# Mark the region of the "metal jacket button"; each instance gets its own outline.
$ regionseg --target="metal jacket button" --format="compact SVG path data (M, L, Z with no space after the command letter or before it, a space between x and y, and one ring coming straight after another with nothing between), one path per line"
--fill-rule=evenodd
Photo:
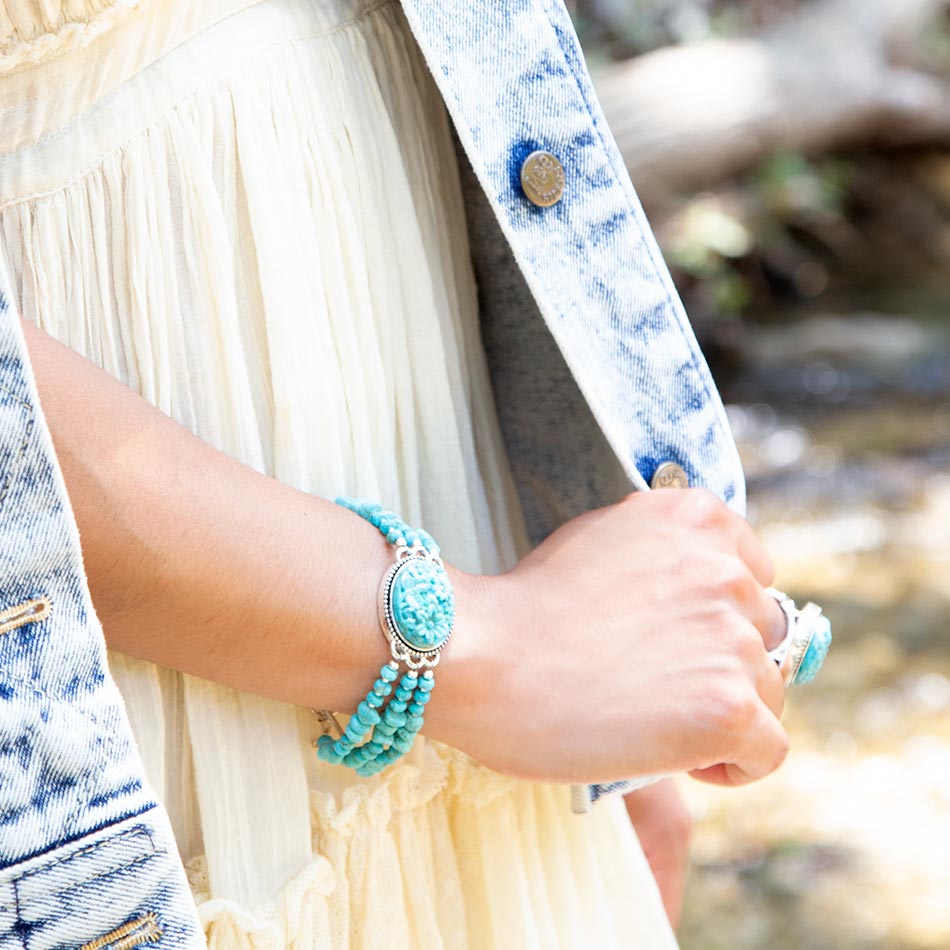
M554 154L539 150L528 155L521 166L520 179L524 193L533 204L539 207L548 207L557 203L563 196L565 185L565 175L563 166Z
M654 473L650 485L651 489L668 488L687 488L689 484L688 476L682 466L674 462L665 462L658 467Z

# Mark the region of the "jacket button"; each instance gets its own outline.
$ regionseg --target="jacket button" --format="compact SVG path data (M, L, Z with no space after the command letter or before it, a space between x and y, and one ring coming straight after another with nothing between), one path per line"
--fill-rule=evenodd
M565 185L565 175L563 166L554 154L544 151L536 151L527 156L521 167L520 180L524 193L533 204L539 207L549 207L557 203L563 196Z
M652 477L650 485L651 489L670 488L686 489L689 485L688 476L683 468L675 462L665 462L658 467Z

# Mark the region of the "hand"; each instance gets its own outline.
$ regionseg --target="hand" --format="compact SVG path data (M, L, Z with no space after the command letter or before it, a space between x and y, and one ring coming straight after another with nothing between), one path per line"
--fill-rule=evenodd
M769 774L784 760L789 740L779 721L785 696L781 675L765 650L779 643L786 623L779 607L763 588L773 581L773 566L747 523L704 488L633 493L620 502L579 516L558 529L508 573L494 578L455 574L458 630L445 649L427 716L427 734L456 746L493 769L528 779L556 782L610 781L640 775L689 771L711 781L740 784Z
M658 886L667 915L674 930L679 926L689 861L689 844L693 823L692 818L673 780L668 779L623 796L627 811Z

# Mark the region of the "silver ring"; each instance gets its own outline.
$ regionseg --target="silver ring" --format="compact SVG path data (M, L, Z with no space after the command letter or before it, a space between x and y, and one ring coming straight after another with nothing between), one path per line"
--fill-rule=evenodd
M810 602L800 609L788 595L774 588L766 588L766 592L776 600L786 619L786 632L783 641L769 653L778 665L786 686L804 684L812 681L822 666L832 641L831 625L819 606Z

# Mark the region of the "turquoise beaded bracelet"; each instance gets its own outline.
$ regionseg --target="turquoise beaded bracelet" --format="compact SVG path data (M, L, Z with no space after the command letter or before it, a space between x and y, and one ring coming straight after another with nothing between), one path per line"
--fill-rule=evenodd
M392 659L382 666L377 679L337 740L325 733L316 742L317 754L324 761L353 767L360 776L373 776L410 749L422 726L424 709L434 685L434 667L438 664L441 650L451 635L455 612L454 594L437 545L427 532L409 527L397 515L373 503L358 498L338 497L335 502L359 515L375 526L395 549L395 561L383 577L379 591L378 608L381 628L389 643ZM325 722L336 720L327 710L313 710ZM401 662L408 668L399 678Z

